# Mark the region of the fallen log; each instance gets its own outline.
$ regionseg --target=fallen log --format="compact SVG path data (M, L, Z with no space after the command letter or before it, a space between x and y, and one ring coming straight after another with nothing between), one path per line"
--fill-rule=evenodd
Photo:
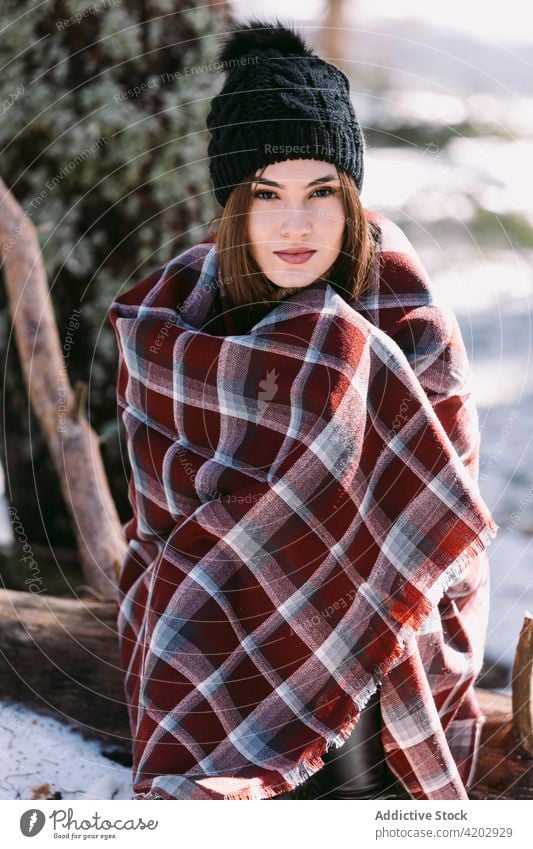
M93 598L73 599L9 590L0 591L0 698L17 701L78 728L85 737L103 739L127 757L131 750L131 735L123 689L123 676L119 657L115 602L97 600ZM473 799L533 799L533 758L531 752L531 713L533 643L531 639L533 619L526 613L515 656L512 697L476 687L476 694L486 719L482 732L476 775L468 795ZM385 798L405 798L393 793Z
M10 590L0 590L0 698L20 702L31 708L77 727L84 737L104 739L120 749L131 749L131 739L123 688L123 674L120 666L116 618L117 607L115 602L85 598L81 600Z
M528 612L524 619L515 655L513 671L513 689L512 694L513 726L521 748L526 755L533 756L533 618Z
M482 732L480 749L475 779L469 791L469 798L474 799L533 799L533 759L524 752L517 737L513 721L511 697L476 688L476 694L486 719L485 725Z
M533 618L526 612L515 653L512 681L512 697L476 688L481 709L486 717L486 722L482 732L480 751L474 784L469 792L471 799L533 799L533 742L532 738L533 696Z

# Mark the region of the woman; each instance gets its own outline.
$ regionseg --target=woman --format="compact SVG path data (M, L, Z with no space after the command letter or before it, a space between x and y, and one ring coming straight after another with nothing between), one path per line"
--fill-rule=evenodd
M110 313L121 354L117 395L126 430L132 473L129 492L134 515L125 528L129 546L120 574L118 626L134 752L133 799L296 799L301 791L318 798L366 798L382 795L393 778L408 799L466 798L475 767L482 717L472 686L482 662L488 607L488 564L485 549L498 530L477 488L479 433L468 386L468 362L455 317L433 300L427 277L408 241L393 223L361 206L364 140L352 108L346 75L313 54L296 33L280 24L252 21L234 31L219 56L228 76L208 115L210 174L223 214L214 240L188 249L114 301Z

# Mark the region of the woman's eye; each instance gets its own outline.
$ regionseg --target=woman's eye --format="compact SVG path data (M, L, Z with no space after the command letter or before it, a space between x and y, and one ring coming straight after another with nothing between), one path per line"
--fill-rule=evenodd
M335 194L336 192L337 191L328 187L325 187L323 188L315 190L318 192L327 192L330 194ZM328 196L330 195L325 195Z
M259 197L262 195L275 195L275 193L271 191L267 190L259 190L254 193L254 197L256 197L262 200L270 200L270 198ZM330 193L326 195L321 195L321 197L327 197L336 193L336 190L332 189L329 187L325 187L314 191L312 196L319 192L326 192Z

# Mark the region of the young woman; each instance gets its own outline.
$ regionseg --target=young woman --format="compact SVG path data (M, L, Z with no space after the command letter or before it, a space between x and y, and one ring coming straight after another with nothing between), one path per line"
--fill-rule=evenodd
M120 352L117 398L125 426L132 472L129 495L134 514L125 528L129 546L120 574L118 628L133 742L135 799L218 799L359 798L382 796L394 779L406 798L465 798L474 773L483 718L472 687L482 662L488 611L488 562L485 549L498 530L477 489L479 429L469 390L469 365L455 316L434 301L429 281L408 240L391 221L361 206L364 139L354 114L346 75L313 54L298 34L279 23L251 22L235 29L219 56L228 76L207 117L211 179L223 212L214 239L187 250L116 299L110 310Z

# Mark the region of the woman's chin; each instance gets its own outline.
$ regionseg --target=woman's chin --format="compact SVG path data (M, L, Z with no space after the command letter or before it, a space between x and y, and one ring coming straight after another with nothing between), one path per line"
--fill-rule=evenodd
M311 275L307 274L295 274L290 276L290 278L280 277L271 277L270 279L274 286L280 289L289 290L306 287L306 286L311 284L315 278Z

